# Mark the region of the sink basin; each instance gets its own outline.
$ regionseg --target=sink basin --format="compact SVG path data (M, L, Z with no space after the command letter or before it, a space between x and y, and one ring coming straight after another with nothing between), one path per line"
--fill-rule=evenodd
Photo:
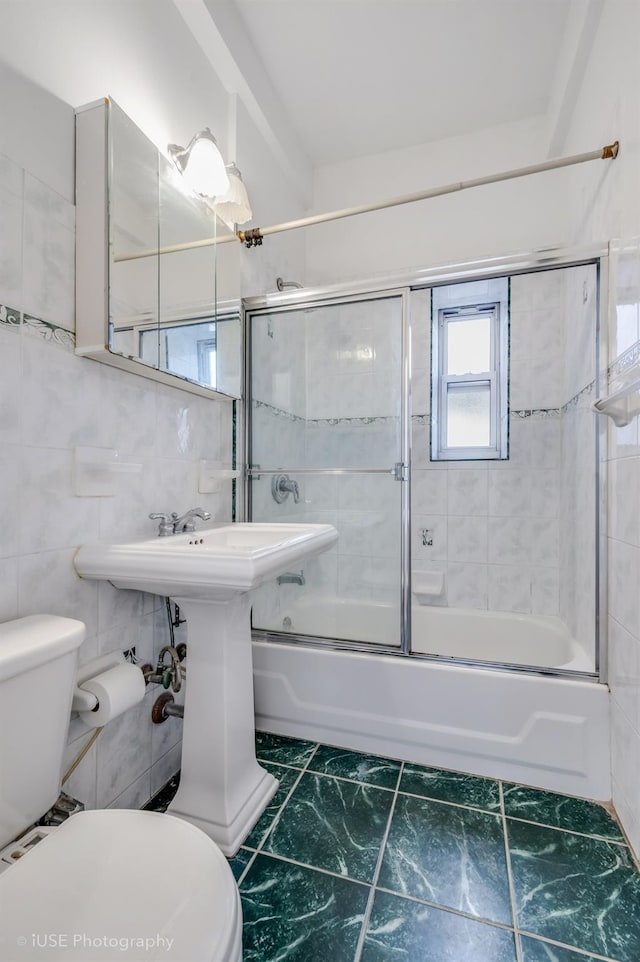
M92 544L81 546L75 557L75 568L82 577L107 580L117 587L141 590L162 595L189 597L195 599L225 599L257 587L305 559L330 547L338 539L334 526L323 524L222 523L190 533L121 544Z
M188 650L180 787L167 811L203 829L229 857L236 852L278 788L277 779L256 762L255 749L250 590L329 547L338 539L336 528L327 524L221 523L189 533L122 544L91 544L80 547L73 562L80 577L107 580L117 587L141 590L175 598L186 618Z

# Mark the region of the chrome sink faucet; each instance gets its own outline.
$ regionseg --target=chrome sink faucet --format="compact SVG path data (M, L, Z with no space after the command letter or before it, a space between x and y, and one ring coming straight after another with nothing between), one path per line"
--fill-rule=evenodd
M211 519L211 514L200 507L189 509L181 517L176 512L172 512L170 516L162 513L151 513L149 516L150 520L159 520L158 536L162 537L180 533L186 533L196 531L195 519L198 518L202 520L207 521Z

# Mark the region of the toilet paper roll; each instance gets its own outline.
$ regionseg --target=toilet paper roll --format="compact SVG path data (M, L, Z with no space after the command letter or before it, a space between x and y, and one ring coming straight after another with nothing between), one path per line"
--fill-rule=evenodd
M93 728L103 726L143 699L145 692L145 686L143 674L139 668L127 662L124 662L84 682L80 688L95 695L98 700L98 707L92 711L83 711L79 713L84 723Z

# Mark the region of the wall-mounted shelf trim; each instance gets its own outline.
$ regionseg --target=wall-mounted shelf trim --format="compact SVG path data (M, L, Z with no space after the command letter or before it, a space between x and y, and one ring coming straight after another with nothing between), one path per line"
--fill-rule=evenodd
M640 376L635 376L633 379L617 390L607 396L597 399L592 405L592 410L599 414L603 414L611 418L617 427L623 427L629 424L640 412Z

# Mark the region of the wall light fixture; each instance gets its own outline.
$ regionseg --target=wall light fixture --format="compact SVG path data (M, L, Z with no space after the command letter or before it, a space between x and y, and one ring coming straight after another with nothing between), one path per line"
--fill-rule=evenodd
M198 194L209 199L225 194L229 190L230 184L223 159L214 136L208 127L194 136L186 148L173 144L168 145L168 153L193 191Z
M241 172L233 161L225 168L229 178L229 189L223 194L216 197L214 208L217 215L232 229L237 225L244 224L252 218L252 212L246 188L242 179Z

